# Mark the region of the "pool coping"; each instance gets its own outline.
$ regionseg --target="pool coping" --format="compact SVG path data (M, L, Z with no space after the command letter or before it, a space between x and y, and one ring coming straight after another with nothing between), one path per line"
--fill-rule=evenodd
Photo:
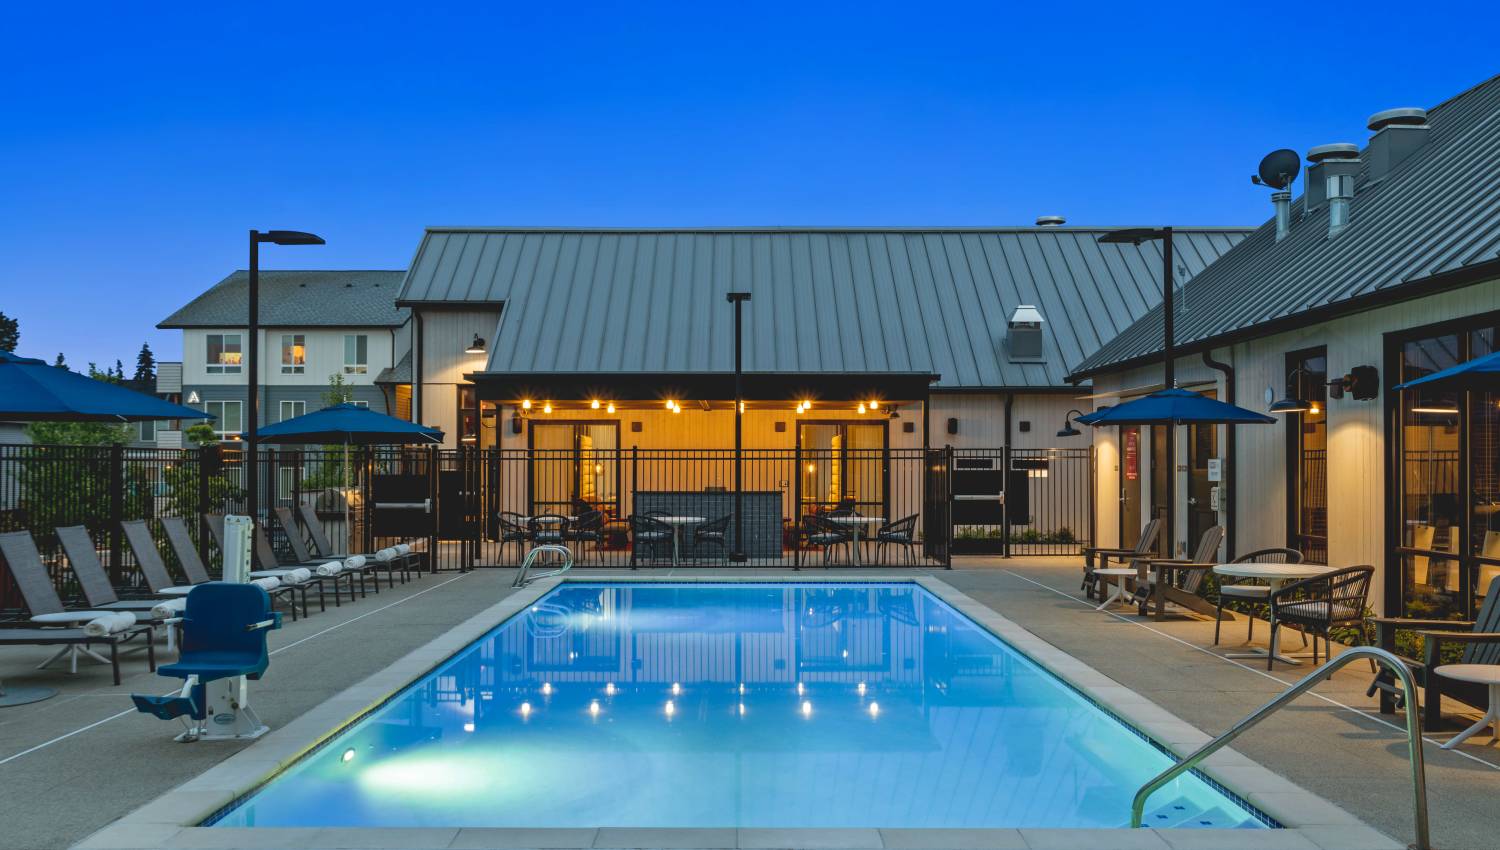
M1208 735L934 576L816 575L790 571L750 575L640 576L566 576L541 580L508 596L195 777L74 845L77 850L138 850L156 848L269 850L290 847L323 850L378 847L417 850L543 848L582 850L589 848L804 848L811 850L910 850L984 848L991 850L1308 850L1399 850L1405 846L1363 823L1357 817L1227 747L1204 761L1199 770L1284 826L1273 830L1115 829L981 829L657 828L237 828L197 826L352 724L443 662L563 583L909 583L922 587L1135 729L1180 756L1211 740Z

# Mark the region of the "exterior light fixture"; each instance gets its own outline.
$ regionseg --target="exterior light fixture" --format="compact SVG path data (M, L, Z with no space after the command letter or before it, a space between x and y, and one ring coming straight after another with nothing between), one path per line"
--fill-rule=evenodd
M1423 406L1415 406L1409 409L1413 413L1439 415L1456 415L1460 411L1455 407L1442 407L1425 405Z
M1065 422L1063 427L1056 432L1056 437L1063 438L1080 436L1082 432L1073 425L1073 416L1083 416L1082 412L1076 409L1071 409L1065 416Z
M612 401L607 404L607 413L613 414L617 409Z
M521 408L524 410L530 410L532 406L532 401L529 399L523 399L521 402Z
M862 414L866 413L866 406L864 402L860 402L857 407L858 413Z
M476 334L470 344L465 350L465 354L476 355L485 353L485 340Z
M552 407L549 401L544 403L543 412L545 414L552 414Z
M879 400L873 399L869 402L869 406L871 410L879 409L880 404Z
M665 402L665 407L669 410L673 409L675 403L672 399L668 398Z
M1316 403L1299 397L1295 397L1289 393L1287 397L1275 402L1268 408L1269 412L1282 414L1291 413L1319 413L1320 409ZM1287 383L1290 388L1294 379L1298 374L1307 375L1307 371L1301 367L1297 367L1287 374ZM1301 382L1297 382L1297 395L1300 396Z
M601 408L601 403L599 399L596 398L591 401L591 409L597 410Z

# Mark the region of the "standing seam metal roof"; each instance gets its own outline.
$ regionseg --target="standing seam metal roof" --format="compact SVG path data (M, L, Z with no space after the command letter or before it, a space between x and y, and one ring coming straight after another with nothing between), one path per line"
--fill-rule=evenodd
M1338 308L1345 301L1355 310L1359 301L1410 284L1500 259L1500 79L1498 75L1428 111L1428 141L1378 181L1370 181L1367 159L1357 179L1347 228L1337 236L1329 237L1327 204L1298 219L1304 202L1294 200L1292 232L1280 243L1275 241L1274 220L1270 220L1182 290L1188 308L1174 315L1174 342L1181 346L1211 344L1215 338L1253 331L1257 326L1290 321L1307 311ZM1080 378L1159 355L1162 331L1161 312L1157 308L1075 367Z
M730 372L733 367L733 313L724 296L729 290L753 293L745 314L745 369L752 372L900 372L941 374L940 388L1063 387L1068 366L1084 358L1159 301L1161 256L1157 245L1100 245L1096 237L1112 228L1047 227L1043 228L862 229L802 228L656 230L429 228L397 300L404 306L504 303L486 371L509 373ZM1185 228L1176 243L1180 276L1195 276L1248 233L1236 228ZM1013 363L1003 346L1009 317L1019 304L1036 304L1045 318L1045 363Z

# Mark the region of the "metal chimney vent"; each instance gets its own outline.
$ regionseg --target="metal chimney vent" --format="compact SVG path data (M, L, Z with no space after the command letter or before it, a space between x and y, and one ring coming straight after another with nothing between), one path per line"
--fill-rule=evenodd
M1058 227L1063 225L1067 222L1064 216L1056 215L1046 215L1035 218L1035 224L1039 227Z
M1366 152L1368 177L1372 182L1384 179L1394 168L1425 144L1432 129L1428 126L1426 110L1414 107L1387 109L1370 116L1367 125L1373 133Z
M1308 211L1327 203L1329 207L1329 236L1339 235L1349 224L1350 204L1354 195L1354 180L1360 169L1359 147L1352 143L1335 143L1310 148L1306 157L1314 164L1308 169L1305 185L1304 203Z
M1019 305L1009 319L1007 342L1009 359L1013 362L1040 362L1044 361L1043 348L1043 328L1045 321L1039 310L1033 305Z

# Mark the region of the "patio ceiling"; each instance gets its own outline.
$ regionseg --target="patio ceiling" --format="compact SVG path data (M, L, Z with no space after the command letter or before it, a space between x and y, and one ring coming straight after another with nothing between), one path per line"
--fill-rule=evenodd
M617 402L617 406L659 407L667 398L695 405L700 401L729 403L734 397L734 373L510 373L478 372L464 376L475 383L479 399L510 403L528 399L587 404L594 399ZM746 372L743 377L743 396L748 404L763 402L783 406L794 405L798 400L811 399L815 402L846 402L852 405L872 399L894 402L926 401L938 374L893 372L841 372L821 374Z

